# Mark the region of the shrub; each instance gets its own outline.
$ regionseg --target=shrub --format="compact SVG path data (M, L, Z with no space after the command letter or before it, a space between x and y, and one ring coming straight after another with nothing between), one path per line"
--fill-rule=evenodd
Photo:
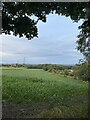
M69 74L68 70L64 70L64 74L65 76L69 75Z
M89 81L89 71L88 62L86 62L77 67L77 69L75 71L75 76L82 80L87 81Z

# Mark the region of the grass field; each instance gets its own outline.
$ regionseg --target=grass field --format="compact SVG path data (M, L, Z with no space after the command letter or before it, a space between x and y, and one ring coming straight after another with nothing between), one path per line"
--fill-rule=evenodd
M34 118L34 117L45 118L49 118L47 117L54 118L67 118L88 117L88 83L83 81L73 79L69 78L62 77L58 75L47 72L45 72L44 70L34 69L16 68L5 68L3 69L2 84L2 89L3 109L3 117L21 117L25 118L29 117Z

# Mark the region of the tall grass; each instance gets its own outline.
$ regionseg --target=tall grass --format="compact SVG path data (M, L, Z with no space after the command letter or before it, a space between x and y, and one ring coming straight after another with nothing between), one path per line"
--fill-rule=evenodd
M67 116L71 114L71 116L87 116L88 112L88 83L86 82L81 81L73 79L63 77L57 76L59 75L54 75L50 73L46 72L42 70L37 70L21 69L3 69L3 74L2 85L3 83L2 93L3 101L6 101L11 102L15 104L22 104L26 103L28 104L32 104L40 102L46 102L48 105L50 109L56 108L60 109L59 108L65 113L64 116L66 115ZM44 112L43 114L45 114Z

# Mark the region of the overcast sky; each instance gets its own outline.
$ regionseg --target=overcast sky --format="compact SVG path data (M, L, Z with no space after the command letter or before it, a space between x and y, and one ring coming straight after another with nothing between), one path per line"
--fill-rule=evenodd
M2 54L2 60L0 60L0 63L22 63L39 64L45 63L56 64L77 64L79 61L79 59L83 58L82 54L75 49L76 47L76 40L77 36L79 33L78 26L81 25L82 21L80 21L77 23L73 22L69 17L67 18L63 16L54 15L51 15L47 16L47 22L45 23L41 22L41 21L38 23L39 37L31 40L30 41L28 40L24 37L22 38L16 37L12 35L4 35L0 36L0 57ZM1 48L2 46L2 50Z

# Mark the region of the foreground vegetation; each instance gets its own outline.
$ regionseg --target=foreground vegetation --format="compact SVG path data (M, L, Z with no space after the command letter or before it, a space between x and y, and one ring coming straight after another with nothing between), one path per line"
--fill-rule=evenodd
M67 118L76 117L88 117L88 83L84 81L72 79L72 78L61 77L60 75L56 74L50 73L41 69L37 69L13 68L4 68L3 71L3 78L2 83L3 87L2 91L3 105L5 108L5 104L11 103L14 106L18 105L23 107L20 107L19 106L20 110L23 108L22 117L46 117L60 117L69 117ZM27 104L30 110L28 110L28 113L29 114L25 113L25 105ZM18 113L17 117L21 117L19 115ZM32 116L30 113L32 110Z

